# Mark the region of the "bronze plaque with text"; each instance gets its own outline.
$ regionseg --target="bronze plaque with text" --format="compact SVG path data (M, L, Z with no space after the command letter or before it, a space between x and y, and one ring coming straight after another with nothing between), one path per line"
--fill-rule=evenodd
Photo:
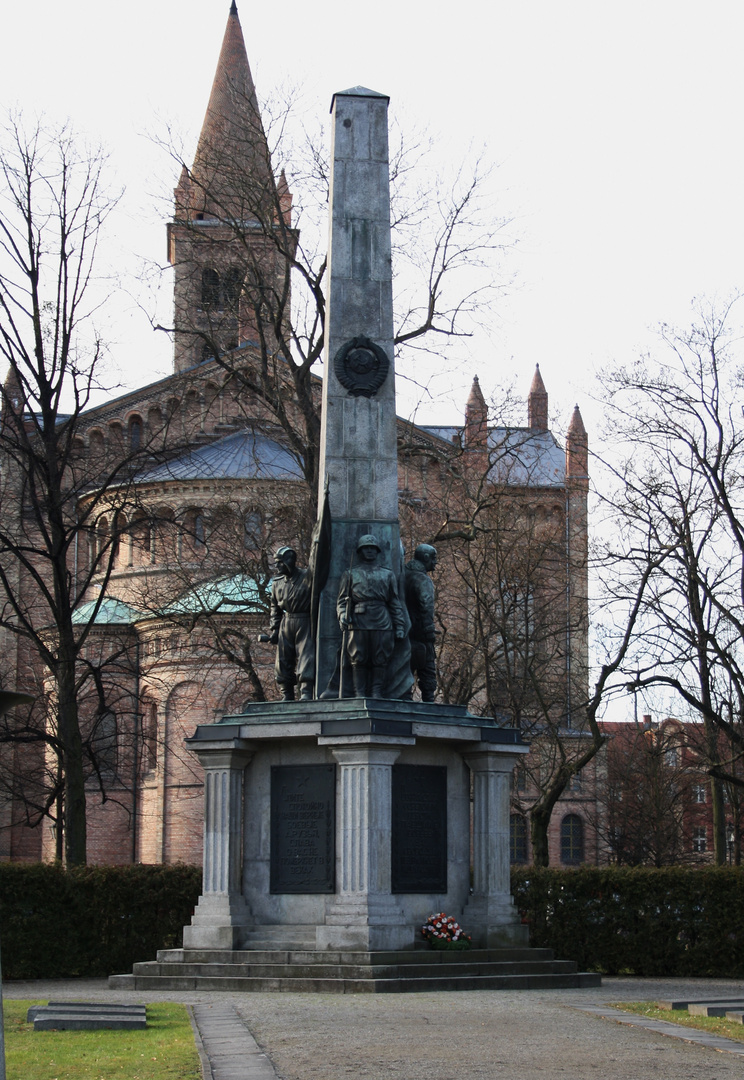
M392 769L392 808L391 873L393 893L443 893L447 891L447 768L438 766L394 765Z
M309 765L305 766L272 766L271 771L271 828L270 893L333 893L335 889L335 765Z

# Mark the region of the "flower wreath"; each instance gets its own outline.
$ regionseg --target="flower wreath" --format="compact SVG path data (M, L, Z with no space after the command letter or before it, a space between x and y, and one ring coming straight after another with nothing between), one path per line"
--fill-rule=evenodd
M443 913L438 913L429 916L426 923L421 928L422 935L434 948L443 949L468 949L471 945L471 936L465 933L455 919Z

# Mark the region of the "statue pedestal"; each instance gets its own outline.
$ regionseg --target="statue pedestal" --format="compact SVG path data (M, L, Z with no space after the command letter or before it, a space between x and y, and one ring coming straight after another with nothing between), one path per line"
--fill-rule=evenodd
M528 750L516 730L500 728L460 707L375 699L341 700L250 705L246 713L200 727L187 743L205 767L204 892L184 937L185 948L241 949L270 931L279 946L284 929L288 942L313 931L317 950L376 951L412 948L428 915L441 910L455 917L480 947L523 943L525 936L509 893L509 777L515 761ZM470 895L471 863L475 888Z

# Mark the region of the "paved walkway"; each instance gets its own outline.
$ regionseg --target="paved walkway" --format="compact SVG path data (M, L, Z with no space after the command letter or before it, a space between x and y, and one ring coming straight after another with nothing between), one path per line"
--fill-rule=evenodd
M191 1007L206 1080L451 1080L651 1080L741 1080L744 1075L744 1044L622 1013L610 1007L618 1001L744 994L744 983L724 980L646 980L611 977L599 988L548 991L433 993L395 995L269 994L109 991L105 980L6 982L3 989L6 998L57 999L119 1002L180 1001Z

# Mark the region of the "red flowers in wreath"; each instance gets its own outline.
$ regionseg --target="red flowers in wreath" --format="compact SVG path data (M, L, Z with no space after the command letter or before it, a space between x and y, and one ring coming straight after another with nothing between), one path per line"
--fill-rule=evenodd
M465 933L455 919L441 912L429 916L426 923L421 928L422 936L433 945L444 945L448 943L460 943L461 947L467 947L471 941L471 937Z

